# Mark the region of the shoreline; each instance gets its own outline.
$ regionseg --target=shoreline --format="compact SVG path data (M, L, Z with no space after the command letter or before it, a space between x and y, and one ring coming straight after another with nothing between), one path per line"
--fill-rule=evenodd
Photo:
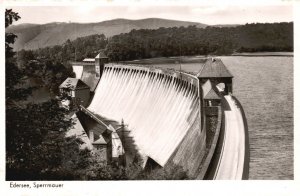
M236 57L240 56L245 57L294 57L294 52L258 52L248 53L244 52L246 53L236 53L225 55L226 54L220 55L202 55L184 56L180 56L160 57L147 58L143 59L131 60L115 62L113 63L122 64L141 64L145 65L150 64L166 64L170 63L172 64L176 64L197 63L200 61L198 60L214 57Z
M283 56L290 57L294 57L294 52L256 52L252 53L237 53L229 55L227 56L238 56L255 57L259 57L270 56L274 56L274 57L278 56L282 57ZM225 54L224 56L226 56Z

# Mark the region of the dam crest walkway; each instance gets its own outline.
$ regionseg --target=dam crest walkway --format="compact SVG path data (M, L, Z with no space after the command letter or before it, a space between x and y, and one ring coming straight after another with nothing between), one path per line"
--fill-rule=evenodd
M242 180L244 168L245 146L245 129L241 109L237 105L235 101L231 95L226 95L224 97L228 103L231 110L227 111L224 111L225 115L225 123L224 138L221 151L221 155L214 175L214 180Z

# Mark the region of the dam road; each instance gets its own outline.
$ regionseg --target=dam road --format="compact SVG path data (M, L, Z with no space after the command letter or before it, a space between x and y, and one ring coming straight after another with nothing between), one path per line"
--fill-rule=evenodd
M241 110L238 107L235 101L230 94L224 97L228 103L231 110L227 111L224 111L225 115L225 126L223 143L221 153L215 173L213 179L218 180L241 180L243 175L244 168L245 148L245 129Z

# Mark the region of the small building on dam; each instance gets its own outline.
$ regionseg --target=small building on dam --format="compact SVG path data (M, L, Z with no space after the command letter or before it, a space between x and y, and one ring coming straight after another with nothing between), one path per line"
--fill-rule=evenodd
M220 170L222 164L228 164L235 165L222 157L224 146L230 145L227 141L227 119L234 115L242 116L239 126L232 124L232 129L237 129L237 134L244 133L244 150L247 145L246 121L240 104L239 106L233 96L232 75L219 58L210 58L200 59L195 71L187 73L177 69L165 69L163 64L138 61L115 63L109 63L105 54L101 51L95 58L73 63L73 69L76 74L76 80L89 86L89 91L84 91L84 95L78 93L78 99L85 101L77 103L79 110L77 116L85 132L94 143L94 151L101 150L101 157L109 164L113 162L126 165L132 162L139 156L143 163L143 167L153 169L159 167L166 167L173 164L182 166L194 179L216 179L237 178L246 179L247 153L237 150L240 156L242 152L244 159L237 162L239 170L233 169L232 174L223 174ZM177 59L167 59L169 65L176 64ZM242 148L237 145L229 149ZM122 119L127 126L121 124ZM91 99L86 101L87 96Z

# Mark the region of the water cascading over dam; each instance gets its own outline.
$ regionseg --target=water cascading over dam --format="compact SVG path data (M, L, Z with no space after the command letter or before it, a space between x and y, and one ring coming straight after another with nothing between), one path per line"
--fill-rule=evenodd
M100 52L92 62L74 63L73 67L77 78L79 78L89 86L92 96L92 101L88 108L82 105L78 114L84 126L85 132L103 136L110 131L123 130L118 132L125 151L125 156L113 157L130 164L136 160L137 151L142 159L146 170L160 167L167 167L176 164L187 170L190 177L196 179L247 179L249 171L249 144L246 118L241 105L235 97L235 104L230 104L226 97L232 97L232 82L233 76L219 58L209 58L199 61L196 66L190 63L185 64L185 71L190 70L189 73L175 71L176 58L164 59L163 64L158 63L145 60L130 62L124 62L120 64L108 63L108 58ZM123 118L129 129L119 129L116 121L120 122ZM103 119L108 126L103 127ZM233 160L229 157L237 157ZM236 115L236 118L229 118ZM219 86L223 83L223 88ZM191 70L187 67L192 66ZM82 99L79 96L75 98ZM171 65L172 69L168 69Z
M205 141L204 137L205 133L201 133L201 118L199 93L199 83L197 78L190 75L176 72L170 72L143 67L131 66L118 66L106 65L100 81L96 89L94 98L88 109L93 112L102 116L119 121L123 118L128 127L131 135L142 157L149 157L162 166L171 161L177 164L183 165L187 169L195 171L203 156L202 152Z

